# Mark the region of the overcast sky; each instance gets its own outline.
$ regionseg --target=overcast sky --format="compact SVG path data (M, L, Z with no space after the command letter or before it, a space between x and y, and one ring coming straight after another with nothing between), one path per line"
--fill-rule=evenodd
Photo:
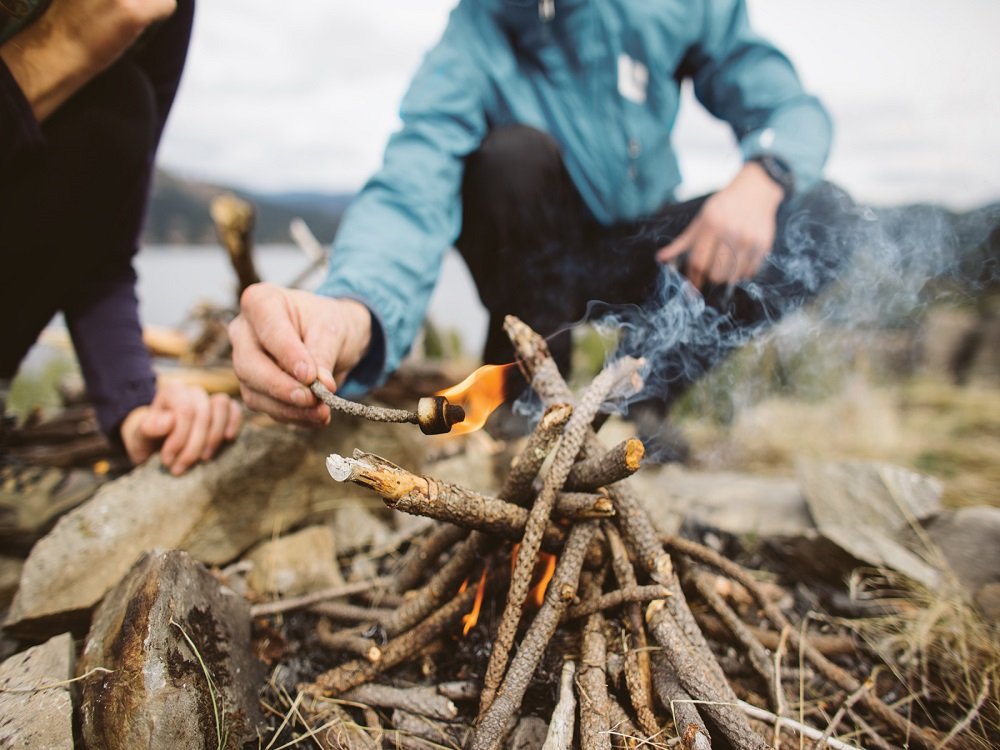
M185 175L265 190L356 190L378 165L385 140L397 125L398 102L424 51L437 39L456 0L289 0L201 0L185 78L160 153L161 164ZM834 115L838 134L827 174L861 199L885 203L930 199L962 207L1000 198L1000 58L996 51L1000 1L983 0L748 0L753 24L791 57L808 88L822 98ZM675 138L685 176L684 194L693 194L719 186L736 168L737 158L728 129L711 120L692 99L683 110Z

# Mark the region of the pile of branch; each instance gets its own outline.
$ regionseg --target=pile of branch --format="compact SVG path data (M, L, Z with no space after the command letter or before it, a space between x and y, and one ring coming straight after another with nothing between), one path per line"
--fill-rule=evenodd
M540 336L512 316L505 324L526 377L547 408L495 497L407 471L380 457L358 451L351 457L329 456L328 467L335 480L368 486L391 508L442 521L411 550L393 573L356 589L327 592L292 604L312 607L322 615L317 637L326 647L355 655L300 687L315 711L327 717L321 746L375 747L379 738L397 747L429 748L434 745L487 750L500 749L526 710L525 697L548 651L557 649L563 664L557 699L548 717L546 748L634 748L647 741L703 750L718 744L748 750L772 747L782 729L810 738L818 746L853 747L835 737L847 724L877 746L937 747L943 738L934 730L919 726L879 698L874 687L833 663L827 655L844 651L844 639L813 640L777 606L772 593L745 570L698 543L676 538L661 539L626 481L639 467L643 445L633 438L609 450L596 437L591 424L609 394L640 389L642 361L624 358L607 367L578 399L574 399ZM386 684L394 667L413 662L459 630L460 623L484 594L502 606L483 680L403 689ZM822 730L801 711L790 712L781 659L785 653L799 656L799 691L807 671L841 702ZM740 700L723 664L704 635L706 629L725 635L754 670L770 705L766 708ZM541 551L553 553L558 561L539 607L527 606ZM753 597L754 610L770 627L750 622L724 594L723 582ZM699 618L692 614L685 591L700 599ZM371 706L393 710L388 727ZM762 736L763 722L774 724L774 740ZM454 701L478 703L463 716ZM329 599L359 594L365 604ZM291 606L257 608L260 616Z

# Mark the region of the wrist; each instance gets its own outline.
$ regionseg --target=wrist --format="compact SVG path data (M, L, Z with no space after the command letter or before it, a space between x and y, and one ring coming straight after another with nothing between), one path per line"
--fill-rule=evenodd
M751 194L777 208L786 196L784 189L768 175L761 165L755 162L747 162L742 169L738 176L737 181L745 186Z
M787 198L794 192L795 182L794 174L785 162L780 158L772 154L765 153L754 156L747 161L747 165L755 165L776 185L782 190L783 197Z

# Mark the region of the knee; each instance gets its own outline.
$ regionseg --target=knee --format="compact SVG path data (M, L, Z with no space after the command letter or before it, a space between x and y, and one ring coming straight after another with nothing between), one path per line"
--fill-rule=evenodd
M470 156L466 166L466 180L495 187L504 186L519 192L544 184L564 168L558 143L548 134L530 126L517 124L496 128L489 133L477 151Z

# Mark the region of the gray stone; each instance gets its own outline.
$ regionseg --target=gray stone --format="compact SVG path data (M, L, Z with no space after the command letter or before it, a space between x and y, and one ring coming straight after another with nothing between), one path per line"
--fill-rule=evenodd
M900 467L882 463L857 461L838 463L804 461L799 464L799 480L810 511L820 535L857 560L868 565L896 570L930 587L936 587L941 581L940 571L927 551L909 543L909 532L922 520L940 511L941 486L935 480Z
M258 545L245 558L252 566L247 577L247 582L251 590L259 596L273 596L277 595L294 596L333 586L343 582L336 556L333 530L328 526L312 526L295 533Z
M973 597L984 611L994 611L998 609L997 587L1000 582L1000 508L984 506L974 506L953 510L944 511L927 522L925 526L927 537L937 552L941 554L960 585Z
M72 750L74 743L72 726L73 712L70 690L74 659L74 644L70 634L64 633L42 644L10 657L0 665L0 748L8 749L21 748L32 750Z
M144 555L98 607L77 671L83 675L96 666L113 670L88 676L80 681L81 729L86 746L95 750L144 749L153 750L236 748L255 736L259 720L258 693L265 672L250 652L250 618L248 602L221 586L209 571L185 552L171 551Z
M663 534L676 534L684 522L696 522L734 535L768 538L801 536L814 528L797 482L791 479L753 476L742 474L719 472L695 472L671 465L659 467L644 467L628 482L636 491L657 529Z
M540 750L544 743L548 730L548 723L539 717L529 716L520 718L506 741L506 750Z
M62 518L50 533L35 545L24 567L20 587L4 626L13 632L38 633L85 627L90 610L144 552L153 549L182 549L208 564L222 565L236 558L255 543L306 522L322 523L336 517L338 509L362 495L362 488L332 482L323 464L328 453L371 447L402 458L419 472L424 448L418 441L421 435L412 425L379 425L349 419L336 421L334 428L311 433L278 426L246 425L238 441L210 462L198 465L180 478L166 473L156 458L127 475L102 487L94 497ZM373 502L370 491L363 502Z
M23 567L23 561L19 558L0 557L0 611L4 610L11 602L18 588L20 578Z

